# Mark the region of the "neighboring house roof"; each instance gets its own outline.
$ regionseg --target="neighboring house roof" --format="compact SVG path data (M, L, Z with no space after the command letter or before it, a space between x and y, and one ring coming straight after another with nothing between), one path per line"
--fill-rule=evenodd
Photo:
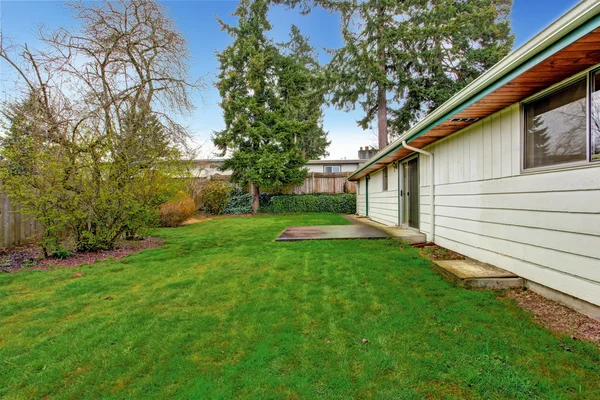
M402 146L402 141L410 142L411 146L421 148L461 130L477 121L520 101L577 73L600 63L600 0L584 0L518 49L503 59L432 112L352 173L348 180L357 180L383 167L408 155L412 152Z
M367 160L361 160L357 159L351 160L343 159L341 160L310 160L306 163L309 165L331 165L352 164L361 164L359 163L364 162Z

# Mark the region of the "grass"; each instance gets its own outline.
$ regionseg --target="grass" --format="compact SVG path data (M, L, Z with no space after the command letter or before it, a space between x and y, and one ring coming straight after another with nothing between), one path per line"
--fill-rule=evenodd
M400 246L391 240L355 240L276 243L272 240L288 225L346 224L340 216L329 214L307 214L214 219L182 228L158 230L154 233L167 239L166 247L147 250L119 261L108 261L73 269L25 272L0 275L0 397L14 399L37 398L179 398L183 399L382 398L600 398L600 352L596 346L556 334L537 325L529 314L491 291L469 291L450 285L430 269L430 261L420 257L415 249Z

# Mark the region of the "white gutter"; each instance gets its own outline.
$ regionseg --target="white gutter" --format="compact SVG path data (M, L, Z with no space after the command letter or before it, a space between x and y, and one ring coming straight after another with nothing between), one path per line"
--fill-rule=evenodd
M541 51L550 46L568 33L575 29L600 12L600 0L584 0L535 36L519 48L496 64L428 115L393 142L379 151L376 155L360 168L371 165L386 155L388 149L395 147L428 126L491 84Z
M435 242L435 185L434 180L435 176L434 171L434 157L433 153L417 148L408 145L404 139L402 142L402 146L407 149L427 156L430 158L430 174L429 178L430 182L430 232L428 236L428 242Z

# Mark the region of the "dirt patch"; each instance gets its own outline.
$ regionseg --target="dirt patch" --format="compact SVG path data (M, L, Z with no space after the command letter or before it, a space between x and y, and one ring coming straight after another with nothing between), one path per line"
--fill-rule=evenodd
M420 247L420 255L431 260L465 260L464 256L460 254L445 248L439 246L434 244L428 244L420 246L413 246L416 247Z
M589 341L600 346L600 321L587 316L542 296L530 290L522 289L514 289L505 292L504 296L510 297L515 299L520 307L531 312L535 315L535 319L542 325L554 331L568 334L572 337L577 339Z
M52 268L75 268L87 263L91 264L97 261L105 260L110 258L119 259L123 257L140 251L144 249L160 247L165 243L163 239L150 237L142 240L121 241L116 249L103 251L75 253L70 257L63 259L59 259L52 257L44 258L40 248L34 245L10 249L0 252L0 270L3 272L15 272L26 269L46 270Z
M214 215L201 213L197 213L192 217L181 224L184 226L198 223L215 219L219 219L231 217L249 217L255 215L250 213L244 214L234 214ZM262 216L266 213L261 213Z

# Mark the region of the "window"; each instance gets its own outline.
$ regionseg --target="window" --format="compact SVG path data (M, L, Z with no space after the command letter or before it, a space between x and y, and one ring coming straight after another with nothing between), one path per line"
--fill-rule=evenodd
M591 136L590 140L591 156L591 160L600 160L600 71L593 73L591 92L591 106L590 115L591 119L590 124Z
M560 90L525 105L525 156L524 165L526 169L570 163L587 160L587 108L586 104L587 94L587 81L583 79Z
M383 191L387 191L388 189L388 168L387 166L383 168Z
M324 166L324 172L327 173L339 173L341 169L340 166Z

